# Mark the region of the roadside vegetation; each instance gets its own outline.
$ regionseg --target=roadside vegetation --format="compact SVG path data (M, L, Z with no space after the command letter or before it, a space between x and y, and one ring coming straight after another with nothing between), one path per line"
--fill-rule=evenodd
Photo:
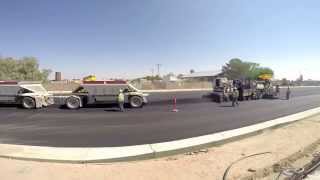
M274 74L274 72L271 68L265 67L261 67L258 63L252 62L242 61L241 59L235 58L233 59L232 59L222 67L222 72L227 78L232 79L240 79L257 80L260 76L265 75L270 75L272 78Z
M24 57L20 59L16 59L11 57L0 57L0 80L13 80L34 81L41 81L45 82L48 81L49 76L52 71L49 69L45 69L41 70L39 67L39 64L37 59L33 57Z
M20 58L6 57L0 57L0 80L7 80L30 81L41 81L45 84L49 84L49 75L53 72L49 69L40 69L38 59L34 57L24 57ZM274 72L271 68L267 67L263 67L259 64L255 62L245 61L238 58L233 58L224 65L223 65L221 69L223 75L229 79L253 80L257 80L262 75L268 75L272 77L274 76ZM288 80L284 78L280 80L273 80L278 84L285 86L292 85L290 86L301 85L309 85L318 86L320 81L314 81L310 80L304 81L301 74L297 80ZM142 78L153 83L161 82L165 79L170 79L165 77L175 76L178 80L183 80L183 74L176 75L172 72L163 76L158 75L146 76ZM196 71L192 68L189 73L193 73ZM175 83L170 82L170 86ZM181 84L181 81L176 84ZM203 87L203 85L200 86Z

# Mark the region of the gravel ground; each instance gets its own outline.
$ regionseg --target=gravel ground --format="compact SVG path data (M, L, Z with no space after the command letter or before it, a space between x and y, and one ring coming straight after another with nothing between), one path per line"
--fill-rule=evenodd
M0 159L0 167L1 180L32 180L36 179L47 180L84 180L89 179L102 180L125 180L129 179L146 180L175 180L179 179L186 180L203 180L222 179L223 173L230 164L238 159L252 154L266 152L272 153L250 158L238 163L233 166L227 179L248 179L247 176L255 176L261 178L270 174L266 179L272 179L270 169L275 164L281 162L282 165L289 162L293 164L307 156L296 155L303 152L306 147L314 143L312 150L318 149L318 144L314 144L316 142L320 139L319 129L320 125L320 115L291 124L273 129L267 130L260 134L207 149L189 153L157 159L141 161L103 164L65 164L41 162L24 161L9 159ZM287 159L290 155L293 159Z

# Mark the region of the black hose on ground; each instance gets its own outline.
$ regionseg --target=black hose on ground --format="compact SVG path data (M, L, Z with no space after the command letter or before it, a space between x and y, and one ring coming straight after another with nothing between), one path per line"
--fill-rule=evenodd
M229 166L225 171L223 177L223 179L221 180L227 180L227 177L229 172L233 165L245 159L256 156L268 154L272 154L272 152L265 152L261 153L254 154L247 156L243 157L232 163Z

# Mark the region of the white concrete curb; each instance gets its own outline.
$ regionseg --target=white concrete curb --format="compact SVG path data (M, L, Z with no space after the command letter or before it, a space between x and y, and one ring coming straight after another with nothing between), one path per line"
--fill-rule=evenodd
M116 147L94 148L65 148L45 147L18 145L0 144L0 157L29 160L42 161L66 162L73 163L107 162L125 161L150 158L171 154L174 154L178 152L185 151L198 147L216 143L260 131L264 129L291 122L297 121L320 113L320 107L302 112L257 124L241 128L203 136L168 142L132 146Z
M320 113L320 108L316 108L314 109L308 110L306 111L291 115L261 123L245 127L227 131L222 132L203 136L186 139L176 141L168 142L153 144L151 145L153 149L154 149L156 153L161 153L181 149L202 145L218 142L224 140L226 140L244 135L256 132L265 129L275 126L303 119L314 115Z
M122 147L93 148L60 148L48 147L32 146L20 145L0 144L0 157L29 160L42 161L65 162L75 163L96 162L102 162L115 161L120 161L125 158L125 160L130 160L130 158L136 159L141 158L146 158L154 156L154 152L149 145L128 146Z

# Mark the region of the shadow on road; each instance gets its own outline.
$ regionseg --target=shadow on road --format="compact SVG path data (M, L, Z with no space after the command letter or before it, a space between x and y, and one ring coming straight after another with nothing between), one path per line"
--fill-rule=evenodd
M217 106L220 107L234 107L231 105L219 105L221 106Z
M86 105L83 107L81 108L83 109L87 109L100 108L104 108L102 109L108 108L106 109L110 108L108 109L113 108L117 108L118 106L118 104L95 104L93 105ZM63 105L59 107L59 109L68 110L70 110L64 105ZM125 104L125 108L129 108L129 105Z
M103 111L108 112L120 112L120 110L118 109L113 108L111 109L106 109Z
M13 104L0 104L0 107L17 107L17 105Z

